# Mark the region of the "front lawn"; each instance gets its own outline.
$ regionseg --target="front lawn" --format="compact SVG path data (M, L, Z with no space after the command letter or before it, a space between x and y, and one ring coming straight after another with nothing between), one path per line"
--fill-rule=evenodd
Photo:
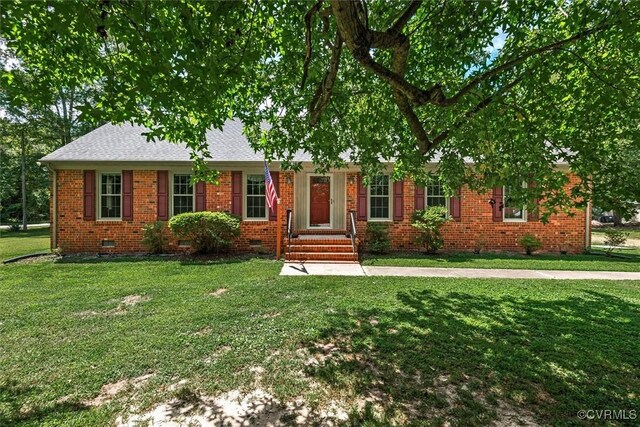
M529 256L513 253L486 253L476 254L469 252L444 253L436 255L427 255L419 253L407 253L383 255L368 255L362 260L362 265L383 266L402 266L419 267L460 268L505 269L563 270L614 271L640 271L640 251L634 251L624 250L615 253L624 257L607 257L602 254L576 255L536 254Z
M285 421L324 422L333 414L347 414L350 425L481 425L518 420L547 425L582 425L576 414L583 409L631 410L640 407L640 282L500 280L349 277L280 277L281 263L260 259L211 263L171 259L93 259L6 265L0 267L0 425L113 425L118 414L144 413L176 397L177 414L188 404L202 409L212 398L234 390L241 396L272 395L279 403L268 410ZM259 418L262 405L253 408Z
M0 262L6 259L22 255L39 252L44 252L50 249L49 227L45 228L29 229L26 231L13 232L4 230L0 230Z

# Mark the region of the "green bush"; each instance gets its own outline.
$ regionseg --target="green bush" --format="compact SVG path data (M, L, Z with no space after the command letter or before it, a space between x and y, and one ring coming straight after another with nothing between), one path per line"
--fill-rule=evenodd
M240 219L233 215L222 212L194 212L190 213L185 213L174 216L169 222L169 227L174 235L179 239L190 240L192 249L197 253L209 253L218 254L228 252L234 239L240 234Z
M153 254L158 254L166 252L166 248L168 241L168 236L166 230L165 223L160 221L146 224L143 228L143 238L142 242L144 246L148 248L149 252Z
M541 241L533 235L528 233L523 235L521 239L519 240L519 244L524 248L527 255L532 255L532 253L542 247Z
M624 245L626 241L629 234L621 230L611 229L607 229L605 232L605 237L604 244L609 247L606 250L606 254L609 255L617 248Z
M376 254L385 254L389 252L391 245L389 235L389 230L387 224L372 222L368 222L367 225L365 238L367 251Z
M414 212L412 219L412 226L418 230L419 234L417 238L418 243L423 247L428 254L432 254L436 252L444 246L444 240L441 234L441 228L449 219L447 216L447 208L440 206L434 206L423 210L418 210Z

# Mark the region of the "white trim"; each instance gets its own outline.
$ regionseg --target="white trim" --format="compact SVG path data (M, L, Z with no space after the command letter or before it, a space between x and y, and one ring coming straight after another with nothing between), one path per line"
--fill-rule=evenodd
M389 195L388 196L389 201L388 218L371 218L371 187L369 184L367 187L367 221L376 222L393 222L393 201L394 197L393 188L393 182L390 174L379 174L378 176L387 176L388 178ZM375 197L380 197L379 195Z
M306 198L307 215L306 222L306 228L311 230L316 229L333 229L334 205L333 201L335 197L334 196L335 187L334 184L333 173L322 174L312 173L308 173L306 180L307 187ZM310 207L311 200L310 196L311 190L311 177L315 176L329 177L330 192L329 199L330 207L330 211L329 226L319 226L311 227L310 217L311 215L311 205Z
M243 184L242 193L243 200L242 215L242 221L253 222L260 222L269 221L269 216L270 210L266 201L266 194L264 195L265 199L265 217L248 217L247 214L248 205L247 200L248 194L247 189L248 175L260 175L265 179L265 173L263 169L262 172L255 172L252 170L249 171L242 171L242 180ZM266 192L266 186L265 188L265 194Z
M123 197L122 193L123 187L122 170L118 171L96 171L97 175L96 184L97 188L96 192L97 198L96 208L97 211L95 216L97 221L103 221L101 222L110 221L122 221ZM116 217L102 217L102 194L101 190L102 176L105 175L120 175L120 216ZM114 196L115 194L110 195Z
M191 180L193 176L193 172L169 171L169 187L170 185L169 192L169 218L175 217L174 210L174 175L189 175ZM195 187L195 183L192 186L192 204L193 208L191 212L195 212L196 206L195 207L196 202L195 193L196 195Z
M507 186L503 186L503 192L502 201L503 205L502 212L502 221L504 222L521 223L528 222L528 214L527 210L526 205L522 206L522 218L505 218L506 204L506 190ZM527 183L523 181L522 186L523 188L527 188Z

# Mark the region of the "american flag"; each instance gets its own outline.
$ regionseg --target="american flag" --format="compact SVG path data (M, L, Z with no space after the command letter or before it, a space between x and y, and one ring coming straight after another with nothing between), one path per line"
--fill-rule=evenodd
M264 163L265 165L265 175L266 197L266 202L270 209L275 211L275 208L278 198L275 187L272 180L271 175L269 171L268 165L266 159Z

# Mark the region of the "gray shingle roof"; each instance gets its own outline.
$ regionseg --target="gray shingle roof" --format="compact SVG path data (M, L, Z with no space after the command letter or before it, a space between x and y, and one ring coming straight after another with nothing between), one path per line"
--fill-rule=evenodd
M42 158L42 163L71 161L96 162L132 161L139 162L190 162L190 151L185 144L177 144L166 141L147 142L146 137L141 134L148 130L142 126L127 124L119 125L105 124ZM242 132L242 123L237 120L228 120L224 125L222 130L209 130L206 135L207 142L211 153L210 161L232 162L261 161L265 158L262 153L256 153L251 147L247 139ZM310 156L304 152L295 160L304 161L311 160Z

